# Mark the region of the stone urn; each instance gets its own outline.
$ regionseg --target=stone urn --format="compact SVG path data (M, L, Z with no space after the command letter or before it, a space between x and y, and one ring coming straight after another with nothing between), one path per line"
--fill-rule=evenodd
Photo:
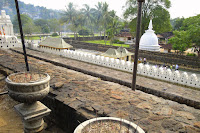
M50 76L47 74L34 73L30 73L26 72L27 73L16 73L9 75L6 79L7 87L9 92L9 96L15 100L19 102L21 102L22 103L15 106L14 105L15 110L19 113L22 118L24 126L24 131L28 133L37 132L41 131L43 129L44 125L43 117L47 115L52 111L40 102L37 100L40 100L47 96L49 92L49 86Z
M123 119L112 117L97 117L99 118L94 118L86 121L82 123L75 129L74 133L97 133L95 132L102 133L108 132L117 133L145 133L139 126L129 121Z

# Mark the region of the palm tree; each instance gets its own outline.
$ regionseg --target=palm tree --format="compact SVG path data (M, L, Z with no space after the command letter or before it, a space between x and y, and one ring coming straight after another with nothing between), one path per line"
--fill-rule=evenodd
M70 24L70 30L74 31L74 36L76 41L76 29L75 31L76 28L74 27L78 27L76 25L77 15L77 11L74 6L72 2L71 2L67 5L66 10L62 15L61 21L62 23L66 23Z
M93 32L93 28L92 24L93 26L94 17L92 15L93 10L88 6L90 5L84 4L84 8L81 9L82 12L85 17L86 21L85 21L88 26L90 27L91 31L92 34Z
M108 5L105 1L105 3L103 3L102 12L102 23L104 31L104 40L106 46L106 44L107 38L105 36L107 27L110 20L110 14L108 10Z
M114 35L118 33L122 28L122 23L120 22L118 17L117 16L113 16L115 17L112 17L110 23L109 24L109 28L108 26L109 30L110 44L113 44L114 39Z
M102 13L103 3L102 2L98 2L98 4L94 6L96 7L95 12L95 19L96 17L95 21L96 27L97 25L97 30L100 31L100 36L101 38L102 25L101 26Z

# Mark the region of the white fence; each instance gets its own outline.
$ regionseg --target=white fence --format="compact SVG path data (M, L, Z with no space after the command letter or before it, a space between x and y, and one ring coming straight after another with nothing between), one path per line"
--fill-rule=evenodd
M39 46L35 44L30 46L32 47L30 48L37 50L50 53L55 54L69 58L70 58L90 63L99 65L116 69L124 71L131 72L133 71L133 65L134 63L129 62L131 61L126 61L112 58L96 55L80 52L69 50L54 50L56 49L37 47ZM169 69L165 69L161 67L159 68L154 67L156 66L145 65L141 63L137 65L139 66L138 67L137 74L161 80L164 80L169 82L176 83L193 87L198 88L200 88L200 81L195 74L188 75L185 71L181 75L179 71L172 71Z

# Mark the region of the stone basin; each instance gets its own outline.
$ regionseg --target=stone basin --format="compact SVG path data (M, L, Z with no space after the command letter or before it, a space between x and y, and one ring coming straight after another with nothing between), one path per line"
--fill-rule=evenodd
M94 118L86 121L82 123L75 129L74 133L91 133L95 132L102 133L109 131L107 132L117 133L121 132L124 133L145 133L143 129L142 129L137 125L132 122L128 121L124 119L112 117L97 117L99 118ZM97 131L96 128L99 128ZM106 128L108 129L105 129Z
M45 74L33 73L27 73L23 72L25 73L16 73L9 75L6 79L6 81L9 93L9 96L15 100L19 102L26 103L32 103L42 99L49 93L49 85L50 77L48 74L44 73ZM31 75L34 77L33 75L35 74L36 75L41 75L39 76L43 78L38 78L37 80L31 81L32 80L24 82L18 79L21 75L25 75L26 78L28 74L28 76ZM12 78L15 77L16 79Z

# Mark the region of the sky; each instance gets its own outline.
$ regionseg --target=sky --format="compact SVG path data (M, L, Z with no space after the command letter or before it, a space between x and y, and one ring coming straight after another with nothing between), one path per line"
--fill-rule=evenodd
M83 7L83 4L87 4L91 7L95 7L96 4L97 6L98 1L105 2L107 2L109 5L109 9L114 10L115 10L117 15L121 17L122 17L123 11L125 9L121 8L126 5L125 4L127 0L19 0L24 2L27 4L33 4L39 6L43 6L49 9L53 9L64 10L66 5L70 2L74 3L74 5L76 5L78 9ZM196 16L194 15L200 14L200 0L171 0L171 7L169 10L172 20L173 18L182 17L187 18L191 16Z

